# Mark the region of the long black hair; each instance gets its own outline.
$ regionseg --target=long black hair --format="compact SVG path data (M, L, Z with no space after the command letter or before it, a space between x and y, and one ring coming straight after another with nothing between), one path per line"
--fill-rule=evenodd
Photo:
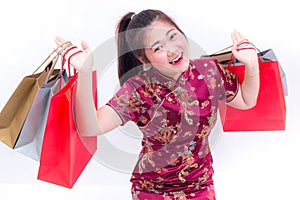
M184 34L174 21L166 14L159 10L144 10L137 14L130 12L124 15L119 22L116 29L118 50L118 75L121 87L126 80L135 75L141 70L142 62L137 58L142 58L144 61L149 62L145 53L145 48L140 44L144 42L143 41L144 33L143 35L143 30L154 22L160 20L168 23L172 25L177 29L183 34Z

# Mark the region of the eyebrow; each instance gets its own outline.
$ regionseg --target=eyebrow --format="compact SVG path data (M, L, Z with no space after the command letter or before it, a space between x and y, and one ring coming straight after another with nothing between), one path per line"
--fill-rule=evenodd
M168 36L168 34L172 31L176 29L171 28L173 29L169 29L166 33L165 35ZM157 44L161 41L156 41L156 42L152 44L151 49Z

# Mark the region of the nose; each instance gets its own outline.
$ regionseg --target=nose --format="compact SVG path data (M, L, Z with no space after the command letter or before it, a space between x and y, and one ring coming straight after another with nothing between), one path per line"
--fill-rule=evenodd
M176 48L173 44L169 43L166 45L165 46L165 50L167 51L167 55L170 56L174 56L176 53Z
M170 57L174 56L175 53L171 51L167 50L167 56Z

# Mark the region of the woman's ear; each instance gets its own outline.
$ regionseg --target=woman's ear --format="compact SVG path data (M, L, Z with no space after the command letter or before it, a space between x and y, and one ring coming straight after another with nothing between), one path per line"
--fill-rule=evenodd
M146 64L145 58L141 56L139 56L138 59L142 64Z

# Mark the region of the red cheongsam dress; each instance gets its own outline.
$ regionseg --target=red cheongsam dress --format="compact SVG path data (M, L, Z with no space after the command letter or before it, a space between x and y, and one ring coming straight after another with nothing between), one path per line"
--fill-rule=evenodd
M165 76L153 67L147 71L141 71L135 76L127 80L125 83L107 104L113 108L119 115L124 125L127 121L133 121L139 128L143 134L142 143L142 149L139 155L139 158L131 177L132 187L132 199L137 200L183 200L187 199L200 200L214 200L215 196L212 175L213 177L212 158L210 148L208 142L208 136L216 121L218 106L218 101L230 102L235 96L239 88L237 77L229 71L225 70L213 59L199 59L190 61L188 70L181 74L179 78L175 80Z

